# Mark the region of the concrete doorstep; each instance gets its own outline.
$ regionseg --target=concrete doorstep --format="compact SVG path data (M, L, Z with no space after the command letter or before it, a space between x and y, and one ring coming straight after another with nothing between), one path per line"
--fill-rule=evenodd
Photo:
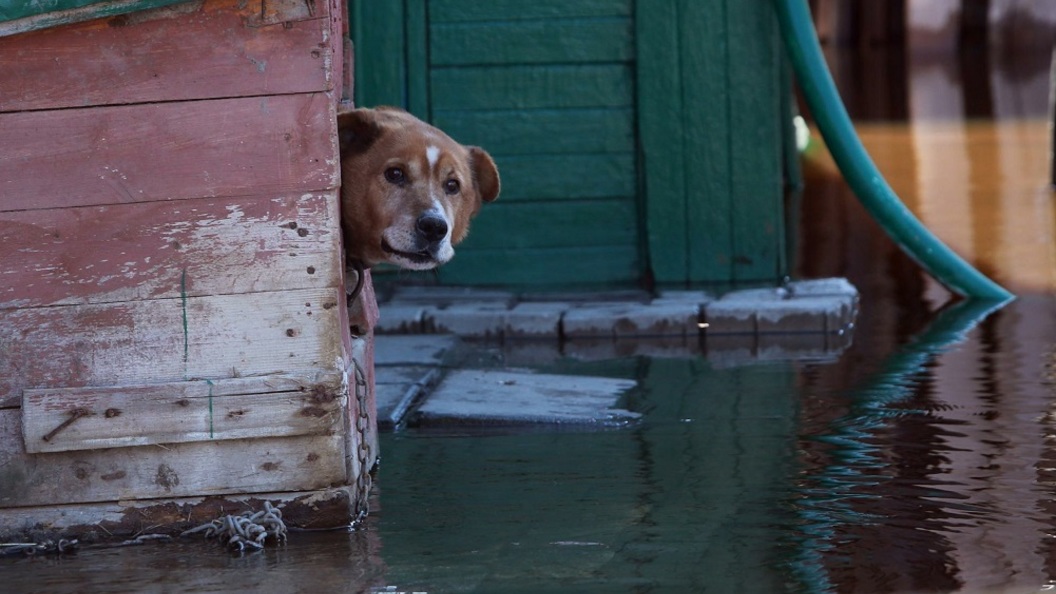
M503 365L516 367L551 364L563 358L594 360L639 356L667 357L706 356L713 366L732 366L779 360L823 360L835 358L849 345L858 305L858 291L843 278L793 282L779 288L735 291L716 298L699 291L668 291L652 299L640 293L586 296L566 295L554 300L520 300L507 292L438 287L404 287L381 304L375 355L379 427L390 430L404 424L426 427L461 425L494 426L553 424L602 427L626 425L639 415L616 407L622 395L636 385L634 381L595 377L545 375L510 369L470 369L455 358L461 338L501 344Z

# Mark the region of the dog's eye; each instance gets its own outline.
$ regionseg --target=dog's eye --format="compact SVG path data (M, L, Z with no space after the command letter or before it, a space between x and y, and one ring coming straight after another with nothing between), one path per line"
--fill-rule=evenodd
M456 179L448 179L444 184L444 189L447 194L452 195L458 193L460 190L460 182Z
M398 167L391 167L386 169L384 173L385 179L391 183L396 184L400 184L407 180L404 171Z

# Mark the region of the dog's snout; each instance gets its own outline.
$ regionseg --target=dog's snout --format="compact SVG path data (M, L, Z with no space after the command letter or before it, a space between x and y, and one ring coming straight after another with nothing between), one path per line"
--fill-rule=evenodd
M447 235L448 229L448 225L446 220L442 217L432 213L426 213L418 218L416 224L417 229L421 237L425 240L431 243L442 240Z

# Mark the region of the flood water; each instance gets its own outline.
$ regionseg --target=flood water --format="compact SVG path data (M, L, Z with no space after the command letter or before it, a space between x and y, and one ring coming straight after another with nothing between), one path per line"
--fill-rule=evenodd
M979 108L960 66L937 59L918 63L902 58L902 72L855 108L863 139L894 187L937 234L1020 297L989 316L985 306L949 304L949 295L896 249L861 210L821 151L810 155L798 247L799 273L803 277L847 276L863 294L852 345L836 360L775 362L727 368L700 354L671 359L633 358L587 363L561 361L544 370L638 378L641 385L625 402L645 419L632 428L607 431L540 431L520 434L430 433L411 429L382 437L383 457L367 527L355 533L294 534L286 546L234 557L200 541L83 551L73 557L0 560L0 591L7 592L719 592L1031 592L1056 589L1056 197L1048 188L1047 72L988 69L989 105ZM861 80L840 78L850 95Z

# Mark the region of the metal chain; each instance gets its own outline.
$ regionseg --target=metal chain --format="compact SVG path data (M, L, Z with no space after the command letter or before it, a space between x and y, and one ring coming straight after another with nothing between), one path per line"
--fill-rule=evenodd
M370 418L367 406L367 385L366 376L358 361L353 360L354 370L355 392L357 409L355 413L355 431L358 442L356 446L356 454L359 465L359 471L355 479L355 492L353 529L359 528L369 511L368 499L372 484L370 460L370 446L368 442L368 432L370 425Z

